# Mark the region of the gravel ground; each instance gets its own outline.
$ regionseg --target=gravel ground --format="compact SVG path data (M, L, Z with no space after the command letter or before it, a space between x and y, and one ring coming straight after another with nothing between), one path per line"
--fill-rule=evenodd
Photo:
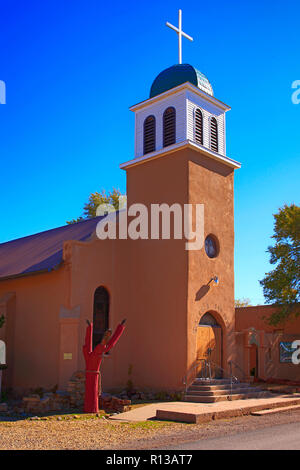
M246 430L252 430L278 424L294 422L300 422L300 411L294 411L262 417L249 416L227 420L220 420L201 425L174 423L153 422L139 423L129 423L111 422L102 418L59 420L55 419L43 420L25 420L6 422L0 420L0 450L21 449L54 449L158 449L176 443L181 443L195 440L240 433Z
M142 442L130 443L125 443L118 449L158 449L167 447L175 444L192 442L197 440L229 436L233 436L248 431L261 429L282 424L295 423L300 423L300 411L292 411L261 417L248 415L243 417L213 421L209 423L200 425L185 425L185 428L175 430L167 435L155 436L150 439L146 439Z

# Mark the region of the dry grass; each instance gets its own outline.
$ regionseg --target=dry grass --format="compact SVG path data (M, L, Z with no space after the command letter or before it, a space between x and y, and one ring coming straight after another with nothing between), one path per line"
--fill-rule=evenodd
M173 430L179 427L183 427L188 425L164 422L152 421L132 423L117 422L93 415L75 414L77 415L63 415L13 421L0 422L0 449L73 449L101 449L118 448L127 444L131 445L135 442L139 442L160 434L165 436L173 432Z
M171 445L176 445L180 442L185 442L221 436L238 434L242 432L284 423L298 422L300 426L300 411L291 411L280 414L262 417L246 416L237 418L220 420L198 425L192 424L151 421L130 423L113 421L92 415L74 414L45 417L35 420L28 419L13 421L0 421L0 450L9 449L55 450L68 449L76 450L85 449L161 449Z

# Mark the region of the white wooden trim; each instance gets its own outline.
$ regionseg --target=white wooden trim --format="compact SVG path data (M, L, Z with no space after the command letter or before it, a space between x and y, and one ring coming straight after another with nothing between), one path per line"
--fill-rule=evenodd
M146 162L152 160L162 157L176 151L186 148L193 148L193 149L211 157L215 160L219 161L232 168L237 169L241 167L241 163L226 156L217 153L207 148L189 140L184 141L162 149L125 162L118 166L122 169L126 169Z
M204 111L201 107L196 105L193 109L193 139L196 144L197 144L196 139L196 119L195 115L197 110L198 110L201 112L202 116L202 141L204 145Z
M156 96L143 101L130 107L129 109L134 112L138 111L145 107L169 96L173 94L179 93L183 90L189 90L197 94L204 99L210 102L217 107L223 111L230 111L231 107L210 95L209 95L202 91L197 87L188 82L182 84Z
M208 130L209 134L209 148L212 152L213 151L211 147L211 120L214 118L216 120L217 128L217 143L218 151L220 151L220 141L221 143L219 136L219 130L220 128L218 120L218 116L214 116L212 114L209 118Z

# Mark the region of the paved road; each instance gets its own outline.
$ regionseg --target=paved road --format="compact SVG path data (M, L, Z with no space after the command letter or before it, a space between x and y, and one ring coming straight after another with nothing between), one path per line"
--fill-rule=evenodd
M186 443L175 446L169 447L165 450L250 450L300 450L300 428L299 423L292 423L288 424L277 425L253 431L245 431L238 434L200 440Z

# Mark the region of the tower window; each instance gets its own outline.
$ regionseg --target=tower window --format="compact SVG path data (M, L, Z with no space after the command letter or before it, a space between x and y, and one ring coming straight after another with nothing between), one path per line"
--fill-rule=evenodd
M155 134L156 122L155 117L152 115L146 118L144 122L144 154L150 153L155 151L156 143L156 138Z
M166 147L170 145L175 144L176 140L176 111L174 107L170 107L165 110L165 111L163 115L163 147Z
M217 121L213 116L210 121L210 142L211 150L218 152L218 126Z
M208 235L205 240L205 251L208 257L210 258L214 258L218 256L219 250L219 244L216 237L212 235Z
M196 109L195 114L195 139L198 144L203 145L203 115L200 109Z

